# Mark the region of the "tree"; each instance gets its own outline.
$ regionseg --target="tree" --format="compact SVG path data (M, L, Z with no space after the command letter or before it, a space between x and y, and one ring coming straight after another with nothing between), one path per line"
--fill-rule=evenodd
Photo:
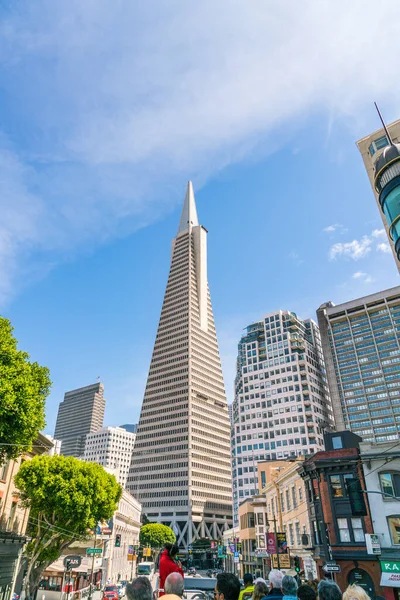
M176 537L174 533L171 528L162 524L154 523L150 523L141 527L140 532L140 544L145 547L149 547L154 549L158 549L163 547L166 542L174 543L176 541Z
M45 424L45 400L49 393L51 384L48 368L40 366L37 362L30 362L28 353L17 349L17 341L13 336L13 329L9 320L0 316L0 464L8 459L15 459L24 452L31 449L32 443Z
M72 541L88 537L88 530L93 530L99 521L108 521L115 511L122 494L122 489L113 475L108 474L100 465L79 460L73 457L43 455L34 457L31 461L24 461L15 477L15 482L20 491L20 495L23 505L30 508L30 521L32 525L28 531L33 540L27 545L26 554L29 562L25 583L25 593L28 598L32 598L39 584L42 572L54 561L60 557Z

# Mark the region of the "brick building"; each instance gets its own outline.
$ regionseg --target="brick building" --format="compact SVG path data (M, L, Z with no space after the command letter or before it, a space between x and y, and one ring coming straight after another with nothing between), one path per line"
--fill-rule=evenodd
M348 431L325 434L326 451L319 452L305 460L299 471L306 485L307 503L310 516L314 553L320 579L326 576L323 567L326 563L336 564L340 572L333 574L334 578L343 592L350 583L356 583L364 587L371 598L384 595L384 590L380 587L381 571L380 564L376 557L367 553L365 538L365 533L374 533L368 501L363 494L358 495L359 505L356 512L351 505L347 482L359 479L361 489L365 490L365 484L359 449L360 437Z

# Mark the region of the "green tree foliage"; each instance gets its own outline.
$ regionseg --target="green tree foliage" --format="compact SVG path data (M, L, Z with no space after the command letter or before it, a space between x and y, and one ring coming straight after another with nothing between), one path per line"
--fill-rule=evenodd
M45 401L50 389L51 383L48 369L39 365L38 363L29 361L29 354L17 349L17 341L13 336L13 329L9 320L0 316L0 464L7 459L14 459L31 448L32 443L45 424Z
M42 455L22 464L15 478L15 482L20 492L20 497L24 505L30 508L30 526L29 535L33 537L26 550L26 554L29 561L25 589L28 598L32 598L37 588L42 572L65 551L72 541L88 537L88 531L94 529L99 521L108 521L115 511L122 494L122 489L113 475L108 474L101 466L95 463L85 462L72 457Z
M173 544L176 540L176 537L173 531L167 526L161 524L155 523L150 523L141 527L140 532L140 544L145 547L149 547L153 549L158 549L163 547L165 543L169 542Z

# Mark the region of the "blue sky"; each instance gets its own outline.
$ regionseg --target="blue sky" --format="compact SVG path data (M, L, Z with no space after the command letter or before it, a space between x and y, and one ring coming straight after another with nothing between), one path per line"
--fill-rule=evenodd
M245 325L273 309L292 309L304 317L314 316L319 303L329 300L339 302L398 284L398 273L382 232L382 223L355 141L380 126L372 102L377 99L389 123L400 117L398 58L393 46L400 15L400 5L383 0L377 11L375 2L354 0L343 12L340 2L322 0L237 2L230 0L194 2L183 1L134 3L129 0L70 0L66 3L43 0L32 2L2 2L0 12L0 310L12 320L20 346L52 371L53 389L47 405L47 431L52 432L63 391L94 382L99 375L104 382L107 401L106 424L137 421L169 267L171 240L176 233L187 180L193 179L200 222L209 230L209 278L228 396L231 401L237 342Z

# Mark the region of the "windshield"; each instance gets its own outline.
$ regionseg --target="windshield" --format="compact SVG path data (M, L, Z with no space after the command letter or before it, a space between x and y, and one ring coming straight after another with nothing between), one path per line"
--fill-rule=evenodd
M139 565L137 570L138 574L150 574L151 568L149 565Z
M117 591L117 587L115 586L106 586L105 588L105 592L113 591Z

